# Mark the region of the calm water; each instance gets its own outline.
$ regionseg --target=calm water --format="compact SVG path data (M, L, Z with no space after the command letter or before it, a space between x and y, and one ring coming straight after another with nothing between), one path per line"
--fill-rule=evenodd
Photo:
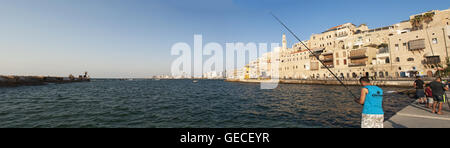
M282 84L275 90L260 90L258 84L230 83L219 80L202 80L197 83L192 83L192 80L162 80L158 81L150 80L121 81L116 80L95 80L89 83L58 84L41 86L28 86L8 88L0 88L0 127L148 127L152 128L173 127L219 127L251 128L258 127L262 128L281 127L359 127L360 122L361 106L354 103L342 87L334 86ZM387 119L413 100L401 95L390 95L385 97L384 105ZM351 87L355 93L359 92L359 87ZM384 88L385 92L396 88Z

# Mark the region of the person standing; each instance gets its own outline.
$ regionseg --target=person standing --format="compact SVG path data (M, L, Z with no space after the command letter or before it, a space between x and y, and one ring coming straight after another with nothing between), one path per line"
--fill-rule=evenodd
M435 79L436 80L430 83L430 87L432 90L433 100L433 105L432 112L433 114L436 113L436 107L439 103L439 109L437 113L440 115L442 115L442 106L445 101L444 96L445 91L449 89L448 88L445 84L442 84L441 81L442 79L439 77Z
M432 108L433 101L432 90L429 84L426 84L425 93L426 93L427 101L426 105L428 108Z
M377 86L372 85L368 77L362 77L361 79L360 77L360 82L363 87L361 90L361 93L360 98L355 100L355 101L363 106L361 124L361 128L383 128L384 115L383 106L382 108L383 96L383 90Z
M424 87L425 85L424 81L418 76L417 76L415 81L414 82L414 87L416 90L416 95L418 99L418 103L423 104L426 102Z

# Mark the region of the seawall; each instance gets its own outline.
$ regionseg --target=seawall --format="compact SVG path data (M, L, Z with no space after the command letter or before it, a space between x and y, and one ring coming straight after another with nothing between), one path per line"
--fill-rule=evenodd
M91 80L88 78L82 78L70 79L65 77L61 77L41 76L0 76L0 87L11 87L15 86L34 85L45 85L49 83L64 83L83 82L87 82Z
M277 82L284 84L297 84L318 85L341 85L339 81L330 79L331 80L280 80ZM379 86L383 86L402 87L412 87L414 83L414 80L374 80L373 79L372 84ZM244 80L228 79L224 81L231 82L254 83L273 83L278 81L268 80L260 80L252 79ZM342 81L345 85L354 86L359 86L360 84L358 80L342 80ZM427 83L430 81L424 81Z

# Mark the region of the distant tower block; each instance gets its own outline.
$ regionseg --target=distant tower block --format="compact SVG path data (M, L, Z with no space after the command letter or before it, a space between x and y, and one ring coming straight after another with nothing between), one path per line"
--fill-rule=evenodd
M283 38L282 43L282 49L285 50L287 49L287 45L286 36L283 32L282 40Z

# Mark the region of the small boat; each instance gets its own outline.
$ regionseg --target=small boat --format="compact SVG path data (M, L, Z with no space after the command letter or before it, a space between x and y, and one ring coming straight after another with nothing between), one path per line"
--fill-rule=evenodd
M198 80L193 80L193 83L198 83Z

